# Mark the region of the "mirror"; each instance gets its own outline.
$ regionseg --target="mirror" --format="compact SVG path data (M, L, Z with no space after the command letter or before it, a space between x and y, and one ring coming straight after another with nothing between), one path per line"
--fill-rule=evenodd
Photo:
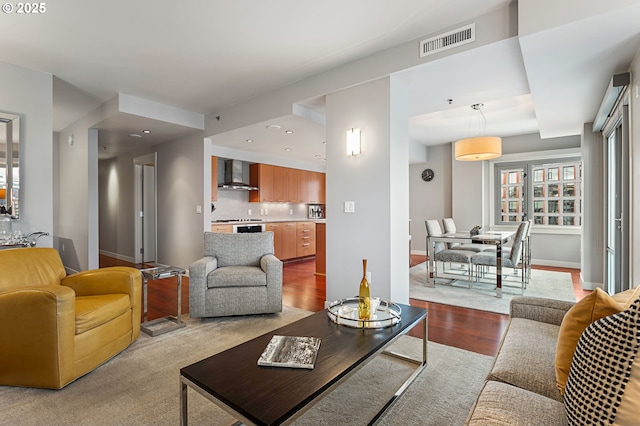
M19 159L20 137L20 127L19 116L0 112L0 213L10 215L12 219L18 219L20 214L19 201L20 196Z

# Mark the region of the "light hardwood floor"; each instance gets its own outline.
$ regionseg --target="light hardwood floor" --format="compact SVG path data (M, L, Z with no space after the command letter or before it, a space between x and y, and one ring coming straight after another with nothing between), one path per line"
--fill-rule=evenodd
M500 340L508 321L508 315L506 315L410 299L412 305L424 307L428 310L428 337L432 341L487 355L493 356L497 351ZM285 263L283 271L283 304L315 312L323 309L326 298L325 285L325 277L315 275L315 261L314 258ZM149 319L177 314L177 299L175 278L149 282ZM580 283L579 270L563 268L540 267L540 269L569 272L571 273L577 300L590 293L581 289ZM100 256L100 267L123 265L142 268L142 265L135 265L105 256ZM188 313L188 280L186 276L183 280L182 297L182 313ZM425 256L411 255L411 266L426 261ZM414 330L411 334L419 336L420 330Z

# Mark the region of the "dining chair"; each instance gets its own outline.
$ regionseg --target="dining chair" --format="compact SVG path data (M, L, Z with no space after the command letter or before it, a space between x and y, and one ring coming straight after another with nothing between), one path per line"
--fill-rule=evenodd
M445 242L435 241L437 242L433 242L433 249L434 278L444 278L442 277L438 277L438 262L449 263L458 263L467 266L467 276L470 289L472 284L471 275L471 259L474 254L474 252L467 250L462 250L448 249ZM438 220L433 219L431 220L425 220L425 224L427 233L427 247L432 243L430 240L431 237L441 237L443 234L442 229ZM444 272L444 265L443 267L443 274Z
M516 231L511 248L512 249L503 251L501 262L502 268L510 268L522 270L520 287L523 295L526 287L525 280L526 275L524 262L521 262L522 252L522 245L530 223L526 221L520 223ZM471 260L472 264L475 268L475 275L476 281L479 281L479 267L497 266L497 252L493 251L485 251L473 255ZM503 276L503 287L505 281Z
M467 250L476 253L483 251L491 246L480 244L451 243L447 243L449 249L462 250ZM457 232L457 228L453 219L451 218L444 218L442 222L443 222L444 234L453 234Z
M521 222L526 224L526 229L521 246L521 258L523 265L522 272L524 276L524 288L526 289L531 277L531 231L533 223L532 220ZM503 257L510 257L511 253L512 247L502 247L502 253ZM496 252L496 246L491 246L486 250L488 251ZM514 273L518 273L519 268L514 268Z

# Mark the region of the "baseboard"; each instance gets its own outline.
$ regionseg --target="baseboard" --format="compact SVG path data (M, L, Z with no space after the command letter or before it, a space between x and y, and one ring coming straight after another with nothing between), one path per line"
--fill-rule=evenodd
M413 255L421 255L425 256L427 255L427 251L425 250L411 250L410 254Z
M598 288L604 289L604 283L590 282L584 281L582 273L580 273L580 279L581 285L584 290L594 290Z
M532 259L531 261L532 265L548 266L559 267L565 268L580 269L581 267L580 263L569 262L557 261L545 259Z
M99 254L117 259L131 263L135 263L135 259L132 257L123 255L116 253L111 252L104 250L99 250Z

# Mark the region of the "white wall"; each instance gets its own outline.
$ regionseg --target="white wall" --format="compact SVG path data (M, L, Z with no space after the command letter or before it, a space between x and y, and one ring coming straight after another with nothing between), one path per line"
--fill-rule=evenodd
M209 209L210 196L203 205L203 201L205 173L204 166L205 155L210 164L209 152L201 131L187 138L162 144L156 146L157 158L157 227L158 261L160 263L188 268L190 263L202 257L204 249L203 224L205 209ZM196 206L201 206L203 213L196 213ZM210 174L205 178L210 181Z
M59 184L57 195L59 205L55 215L57 246L65 266L76 271L98 268L98 260L98 171L96 131L90 128L117 111L117 97L102 105L60 132L57 153L58 161L55 166ZM95 176L95 186L90 186L90 177ZM70 136L73 140L73 144L68 143Z
M605 147L601 133L593 133L593 123L586 123L583 128L581 150L583 167L590 172L583 175L583 231L581 245L581 279L583 288L587 289L604 288L604 268L605 210L604 206L605 194L605 169L604 165Z
M99 181L98 185L99 199L99 246L100 252L125 260L133 262L135 245L134 230L135 221L134 194L135 179L134 174L133 155L129 154L99 161Z
M54 173L53 169L54 155L54 141L52 123L52 104L53 82L52 75L0 62L0 80L3 86L0 102L0 111L20 116L21 145L20 149L21 213L19 221L13 224L13 229L28 233L38 231L49 232L49 236L38 239L38 246L52 247L54 231Z
M405 109L394 113L393 108L402 96L402 88L396 88L392 79L386 78L327 95L326 107L327 115L327 280L326 295L328 302L356 295L362 274L361 260L367 258L371 276L372 295L402 303L408 303L408 222L409 218L408 181L408 138L406 134L406 114L403 118L397 117L407 113ZM346 155L346 131L354 126L362 130L362 154L354 157ZM344 213L343 208L345 201L355 202L355 213Z

